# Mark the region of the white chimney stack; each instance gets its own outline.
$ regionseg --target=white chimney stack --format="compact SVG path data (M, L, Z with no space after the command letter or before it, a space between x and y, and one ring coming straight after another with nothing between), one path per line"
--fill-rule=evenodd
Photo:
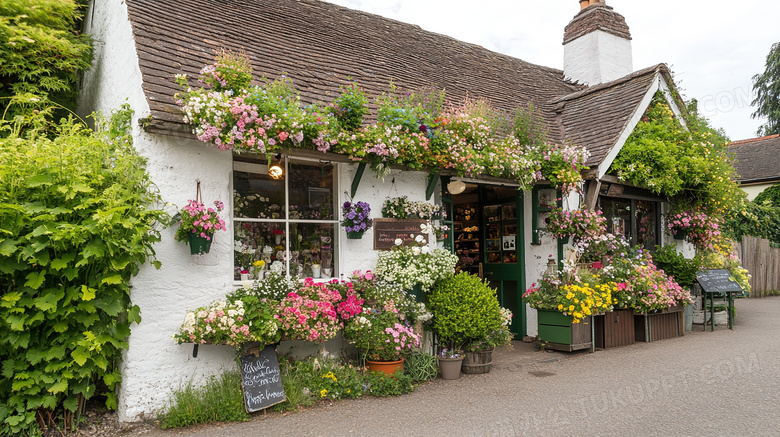
M624 17L617 13L602 0L579 0L581 11L566 27L564 38L564 72L566 79L588 85L594 85L611 81L625 76L633 72L633 66L630 31Z

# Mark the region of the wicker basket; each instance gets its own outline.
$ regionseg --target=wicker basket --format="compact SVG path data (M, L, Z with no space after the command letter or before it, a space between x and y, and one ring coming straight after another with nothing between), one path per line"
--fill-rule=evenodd
M491 370L493 349L475 352L465 352L465 357L462 366L462 372L468 374L482 374L487 373Z

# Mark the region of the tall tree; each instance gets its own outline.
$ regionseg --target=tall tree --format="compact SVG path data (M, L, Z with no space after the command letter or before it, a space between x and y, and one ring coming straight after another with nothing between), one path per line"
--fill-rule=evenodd
M766 117L768 119L767 123L759 127L757 134L761 136L780 133L780 42L774 43L767 57L765 73L753 76L753 90L756 96L751 105L758 109L752 114L752 118Z

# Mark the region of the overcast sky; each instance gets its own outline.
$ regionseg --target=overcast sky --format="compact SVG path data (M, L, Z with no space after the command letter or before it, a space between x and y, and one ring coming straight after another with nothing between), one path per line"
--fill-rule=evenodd
M662 62L670 66L686 99L697 98L701 112L717 127L723 128L732 140L752 138L763 121L750 118L753 111L752 75L764 72L766 57L773 43L780 42L780 2L767 0L742 0L736 1L714 0L607 0L607 4L624 16L631 30L634 68L638 70ZM579 11L579 0L325 0L347 7L418 25L426 30L446 35L537 64L563 69L563 50L562 41L564 28Z

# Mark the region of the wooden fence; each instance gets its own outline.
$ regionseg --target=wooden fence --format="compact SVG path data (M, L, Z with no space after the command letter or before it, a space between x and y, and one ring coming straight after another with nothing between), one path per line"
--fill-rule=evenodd
M762 297L770 295L780 290L780 248L770 247L769 240L745 236L741 243L735 243L735 250L741 261L743 267L749 271L752 276L750 280L751 290L750 297Z

